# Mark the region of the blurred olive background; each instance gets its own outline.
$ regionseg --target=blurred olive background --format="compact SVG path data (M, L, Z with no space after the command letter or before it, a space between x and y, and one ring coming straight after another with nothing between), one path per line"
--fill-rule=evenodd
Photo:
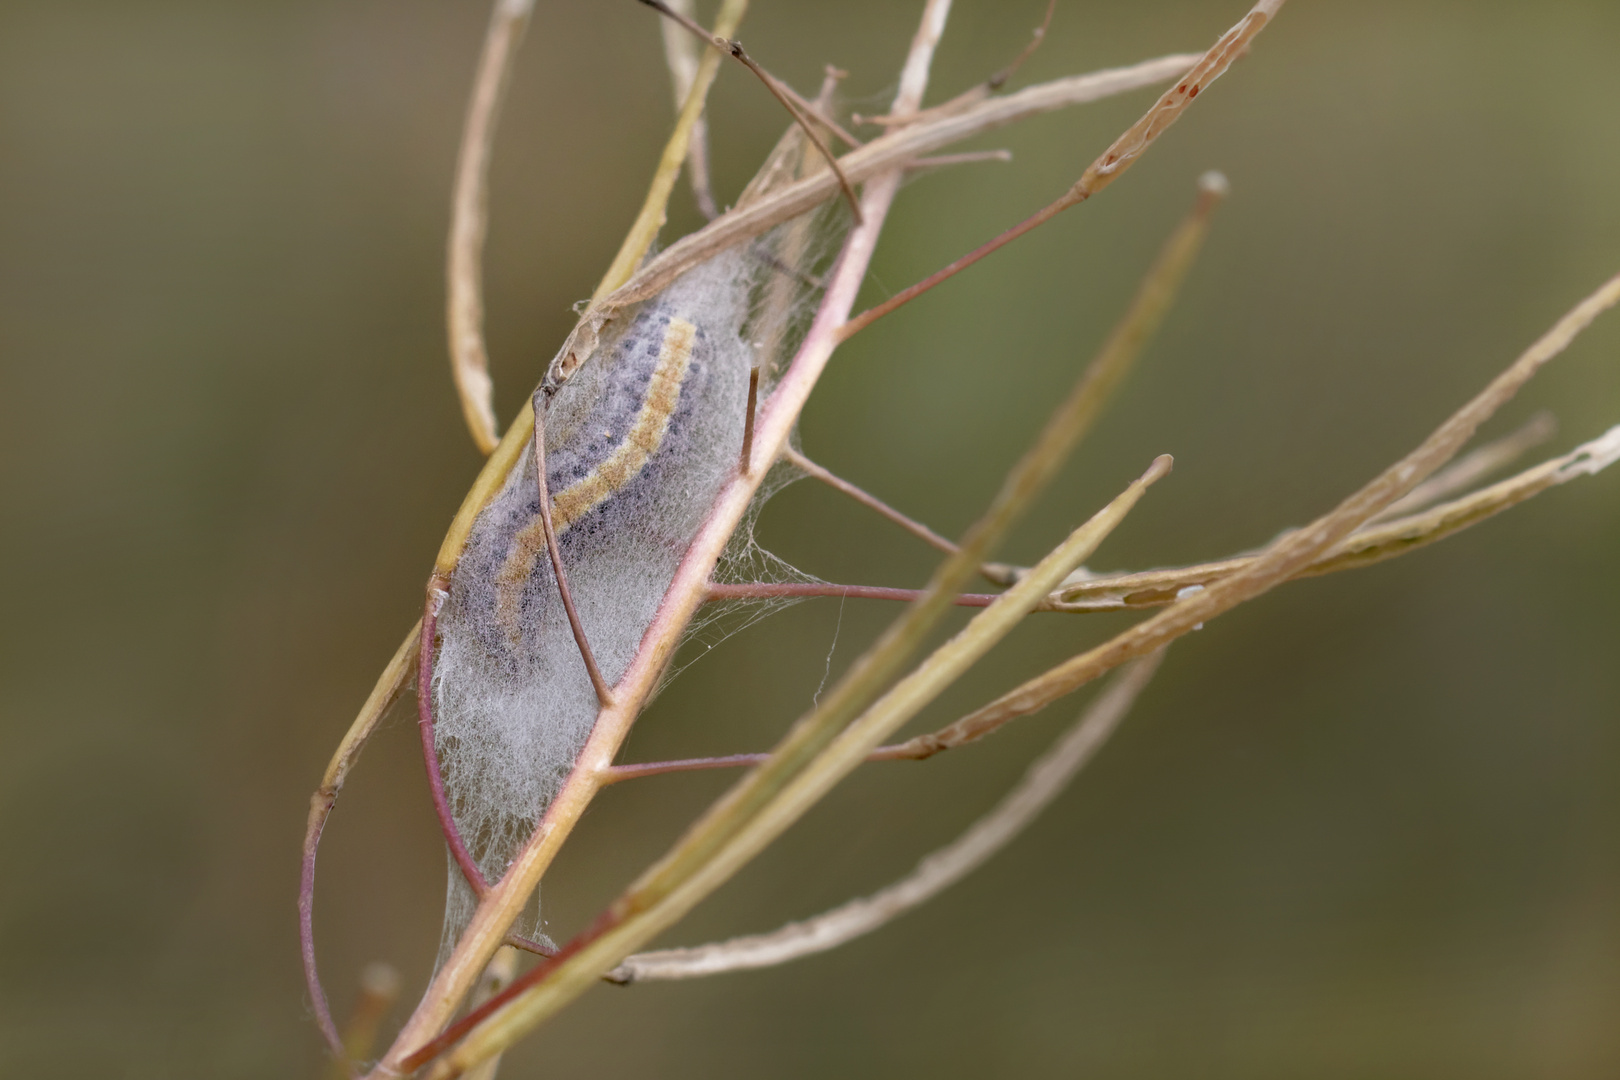
M333 747L417 611L434 548L480 462L462 428L443 357L442 254L451 163L488 5L410 0L253 4L9 2L0 8L0 424L4 564L0 1060L18 1077L288 1077L324 1067L297 964L294 900L306 801ZM922 911L842 950L775 971L593 993L507 1058L503 1076L1605 1077L1620 1074L1620 559L1620 470L1561 488L1441 546L1359 573L1287 586L1185 639L1116 740L1048 814L984 870ZM1412 445L1620 263L1620 6L1606 1L1297 3L1123 182L862 335L838 355L802 426L807 452L950 534L962 530L1114 319L1207 168L1225 169L1234 188L1175 314L1104 421L1003 555L1031 560L1164 451L1178 464L1092 564L1131 569L1225 556L1322 511ZM526 396L631 220L672 116L655 18L637 4L541 2L521 58L496 155L488 264L490 339L503 418ZM762 930L886 883L985 810L1081 705L1077 697L970 751L864 770L667 940ZM406 707L368 750L327 831L316 925L328 989L342 1014L368 960L397 964L414 1001L437 948L444 870ZM766 748L895 612L890 607L807 602L724 643L665 692L632 739L628 759ZM1051 199L1152 99L1139 93L979 140L1016 158L918 178L901 197L876 260L868 299L899 289ZM882 111L919 4L759 1L742 34L754 56L805 90L834 62L857 109ZM544 886L550 932L571 934L731 779L676 775L608 792ZM1205 45L1241 14L1241 1L1066 4L1018 84ZM822 489L801 483L769 506L761 540L829 580L915 585L934 563L930 551ZM1610 314L1488 428L1498 435L1545 407L1562 421L1559 451L1620 422L1620 318ZM935 725L1124 625L1126 618L1037 616L918 724ZM939 55L932 101L978 81L1020 48L1045 5L963 0ZM732 198L785 123L775 103L739 70L724 70L712 106L717 191ZM683 182L667 236L697 222Z

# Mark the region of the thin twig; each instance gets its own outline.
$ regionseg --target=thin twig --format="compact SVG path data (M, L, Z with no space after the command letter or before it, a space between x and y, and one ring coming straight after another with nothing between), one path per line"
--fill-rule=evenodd
M812 114L819 113L814 106L755 62L746 52L740 41L706 31L692 19L660 0L640 0L644 4L655 9L716 49L727 53L752 72L787 111L811 141L833 172L858 224L860 220L860 207L852 186L840 167L837 159L812 122ZM838 133L853 147L861 144L828 118L819 115L814 117L821 124Z
M740 457L740 469L746 474L751 470L760 370L757 365L751 368L747 398L742 447Z
M1009 162L1014 159L1010 150L997 149L993 150L923 157L910 162L907 166L908 172L919 172L961 165L988 162Z
M1034 30L1031 39L1012 62L983 82L947 101L908 117L889 115L870 116L856 115L851 118L853 123L887 127L891 128L922 123L948 116L956 115L981 102L1003 86L1044 40L1055 10L1055 0L1049 0L1045 16L1041 25Z
M1094 174L1095 164L1068 192L1041 210L938 271L850 320L840 333L846 339L872 323L947 280L1013 241L1041 226L1065 210L1087 199L1104 185L1100 183L1086 185L1086 179ZM1205 197L1200 203L1200 207L1212 208L1227 191L1226 179L1220 173L1208 173L1201 182L1201 190Z
M767 86L801 126L805 123L800 114L825 127L851 148L863 145L863 141L846 131L825 113L823 102L810 102L788 84L772 75L747 56L739 42L726 36L706 30L692 17L689 4L670 4L662 0L639 0L645 5L654 9L702 43L739 60ZM841 78L845 74L829 66L827 70ZM831 151L823 149L823 155L832 161Z
M1193 207L1167 240L1159 256L1144 277L1135 297L1074 394L1085 397L1092 414L1086 418L1087 425L1109 400L1133 364L1147 338L1155 331L1206 237L1212 213L1229 190L1224 176L1209 172L1200 178ZM783 458L803 471L880 514L936 548L952 555L959 550L957 545L789 447L784 449ZM988 563L980 567L980 574L999 584L1011 584L1018 571L1002 563Z
M790 445L783 449L782 458L799 470L872 510L938 550L953 555L959 548L955 543L918 522L852 483L843 479L810 459Z
M302 853L298 903L301 956L308 992L317 1025L335 1061L345 1059L344 1043L334 1021L319 976L313 936L313 914L316 863L321 835L340 791L367 741L416 669L420 623L397 649L332 757L318 789L312 794Z
M1365 566L1424 547L1481 522L1558 484L1597 471L1586 464L1602 460L1599 452L1613 433L1468 495L1413 514L1393 519L1383 513L1299 572L1298 577L1314 576ZM1173 602L1181 592L1208 586L1252 565L1260 556L1248 555L1187 567L1093 576L1063 585L1049 598L1050 611L1085 612L1157 607Z
M546 470L544 417L545 407L541 391L534 396L535 431L533 443L539 501L538 517L542 527L557 587L575 641L601 707L610 707L614 702L613 694L596 661L573 600L552 519L552 507Z
M750 583L711 583L706 599L711 602L797 598L868 599L913 602L925 596L925 590L875 586L840 585L823 582L754 582ZM994 602L1002 594L982 594L960 593L950 599L953 606L983 608Z
M433 701L433 671L435 664L435 643L437 618L448 596L449 582L435 573L428 585L424 614L421 622L420 659L417 669L418 724L422 753L430 794L443 836L451 854L474 895L481 898L488 892L489 884L461 837L445 789L437 753Z
M510 78L512 61L527 24L534 0L498 0L487 31L464 124L452 197L452 217L447 256L447 325L452 372L467 426L479 450L488 455L498 443L493 404L493 390L483 329L483 300L481 262L487 227L489 166L501 104Z
M769 753L745 753L732 755L615 765L606 770L602 781L605 785L671 773L750 767L764 763L769 757Z
M740 41L732 40L728 46L730 54L757 76L800 125L806 135L832 171L858 225L862 222L860 203L848 178L840 166L839 161L816 128L809 114L811 107L804 99L758 65L746 52Z
M678 114L689 95L697 74L701 54L700 45L676 23L664 20L661 24L667 66L670 70L675 107ZM712 192L708 155L707 121L705 116L699 116L692 126L687 157L688 178L698 210L706 220L712 221L720 214ZM667 0L671 8L689 17L692 12L692 0Z
M742 970L766 968L824 952L876 930L922 904L971 873L1018 836L1067 786L1075 774L1092 759L1129 711L1159 665L1163 654L1152 654L1122 668L1113 681L1041 758L1031 764L1019 785L952 843L926 856L911 874L876 893L774 931L700 946L641 953L630 956L606 977L621 983L694 978Z
M1509 464L1527 451L1551 439L1557 432L1558 424L1552 413L1544 410L1537 413L1520 428L1459 458L1432 476L1374 518L1370 524L1411 514L1424 509L1467 489L1485 477Z
M667 143L641 210L592 298L594 304L629 280L653 243L667 218L668 201L682 164L687 157L691 134L701 118L708 93L721 63L719 55L711 51L703 56L671 137ZM716 19L716 34L733 35L748 6L748 0L725 0Z
M505 940L507 944L519 950L544 957L554 957L559 950L555 946L542 943L514 933L509 933Z

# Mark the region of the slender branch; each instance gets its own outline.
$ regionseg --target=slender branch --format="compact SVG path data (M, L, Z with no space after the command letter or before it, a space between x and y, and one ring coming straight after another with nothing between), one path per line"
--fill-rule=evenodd
M1209 172L1200 178L1193 207L1167 240L1161 252L1139 286L1136 295L1086 376L1084 392L1092 414L1085 422L1090 423L1120 385L1148 337L1156 330L1186 273L1202 247L1213 212L1229 190L1224 176ZM959 550L956 544L788 447L782 456L796 467L880 514L936 548L952 555ZM998 562L981 565L980 574L999 584L1009 584L1017 577L1017 569Z
M318 1027L335 1061L346 1060L344 1041L332 1017L330 1006L319 977L313 935L313 914L316 862L321 835L340 791L367 741L416 669L419 623L394 653L330 761L319 788L312 794L302 853L298 904L301 957L311 1005Z
M739 467L745 474L751 470L752 466L754 431L757 410L760 369L756 364L750 370L749 384L747 396L743 439L739 462Z
M593 305L630 279L667 219L668 201L682 164L686 158L692 132L702 115L707 96L721 62L716 52L708 51L703 56L672 135L665 148L642 208L609 269L592 298ZM729 37L734 34L748 6L748 0L725 0L716 19L716 33Z
M554 528L546 467L543 391L537 391L533 401L535 430L533 442L539 500L538 516L541 523L558 591L575 641L600 705L609 708L614 701L612 692L596 661L572 597Z
M860 221L860 206L853 189L840 167L837 159L812 123L812 115L819 112L813 105L759 65L747 54L740 41L706 31L685 13L675 10L662 0L640 0L647 6L651 7L716 49L729 54L755 75L786 110L813 144L834 173L858 225ZM857 146L861 144L830 119L817 115L815 119L841 135L849 145Z
M1049 221L1065 210L1087 199L1109 181L1086 180L1094 175L1095 165L1062 196L1028 218L922 280L850 320L840 333L846 339L872 323L947 280L1008 244ZM1227 192L1227 182L1221 174L1211 172L1201 179L1200 217L1205 216Z
M759 582L755 583L711 583L706 600L713 602L733 600L795 598L879 599L906 602L915 602L925 595L925 590L870 586L840 585L821 582L796 582L780 583ZM1001 594L957 594L950 600L954 606L983 608L998 599Z
M934 274L849 321L840 333L846 338L1071 207L1091 197L1123 174L1180 115L1200 92L1221 76L1236 57L1241 56L1285 0L1261 0L1241 22L1226 33L1191 69L1176 87L1164 93L1140 120L1119 137L1063 195L1038 212ZM1218 195L1224 188L1224 178L1210 187L1212 195Z
M750 767L762 764L771 756L767 753L744 753L732 755L616 765L610 767L603 776L604 785L663 774L695 771L706 771L729 768Z
M988 162L1010 162L1013 158L1011 151L1004 149L931 156L916 159L907 166L909 172L920 172L959 165Z
M455 177L447 258L447 325L452 373L467 426L479 450L488 455L498 443L493 405L493 390L483 329L483 302L481 262L487 227L489 165L502 102L510 77L513 59L528 22L533 0L498 0L487 31L464 124Z
M1113 733L1153 675L1163 656L1157 652L1122 668L1111 684L1041 758L1031 765L1020 783L955 841L923 858L911 874L876 893L766 934L752 935L695 947L653 951L630 956L606 977L620 983L691 978L770 967L829 950L876 930L927 901L971 873L1008 844L1056 798Z
M475 896L482 897L488 892L489 885L460 835L445 789L437 753L434 718L432 677L435 664L435 643L437 618L448 596L448 582L436 574L429 581L421 631L417 680L418 724L422 753L430 794L442 833L452 857Z
M697 74L701 53L699 44L676 23L666 20L661 25L666 61L671 73L674 102L678 114L689 95ZM701 114L692 126L687 157L688 178L698 209L705 219L711 221L720 215L712 192L708 154L707 119ZM692 11L692 0L667 0L673 10L690 17Z
M959 114L902 128L869 142L839 159L842 170L853 185L960 141L1056 109L1092 102L1184 75L1203 54L1177 54L1129 66L1061 79L988 100ZM836 179L830 172L819 172L787 185L767 196L740 206L700 230L678 240L649 261L609 299L614 307L634 303L657 295L682 273L716 254L810 210L840 193Z
M991 76L987 81L986 85L989 91L993 92L1000 89L1034 53L1043 42L1051 24L1055 12L1056 0L1049 0L1042 24L1033 31L1031 39L1010 64Z
M1444 465L1482 424L1599 315L1620 300L1620 275L1616 275L1571 310L1474 398L1441 424L1423 443L1314 523L1282 536L1249 563L1203 589L1182 591L1182 597L1167 610L1031 680L924 740L943 739L955 744L973 740L1015 718L1032 714L1116 666L1151 651L1310 567L1348 536ZM1620 455L1620 429L1578 449L1575 460L1560 465L1555 474L1565 479L1598 471Z
M505 939L505 943L516 949L544 957L551 957L556 955L559 950L555 946L542 943L514 933L509 933Z
M1420 511L1471 487L1478 481L1509 464L1527 451L1551 439L1557 432L1558 424L1552 413L1544 410L1537 413L1520 428L1461 457L1425 481L1374 518L1374 522L1400 517Z
M892 115L864 116L858 114L852 117L853 123L887 127L896 127L922 123L947 116L956 115L987 98L1007 82L1044 40L1055 10L1055 0L1050 0L1042 24L1032 33L1032 38L1012 62L985 81L941 104L905 117Z
M931 546L947 554L953 554L959 549L955 543L906 515L852 483L843 479L805 456L791 446L783 448L782 458L799 470L847 496L909 532Z
M1424 511L1393 519L1383 513L1299 572L1298 577L1315 576L1368 565L1432 544L1575 477L1598 471L1589 463L1602 460L1600 451L1612 433L1488 487ZM1179 593L1208 586L1252 565L1260 556L1249 555L1188 567L1089 577L1063 586L1050 597L1050 610L1081 612L1157 607L1174 601Z
M834 174L844 197L851 209L856 225L862 222L860 203L850 182L840 166L838 160L811 120L812 105L758 65L746 52L740 41L733 40L727 45L729 53L757 76L797 122ZM837 129L837 125L826 121L831 128ZM860 145L846 135L853 145Z

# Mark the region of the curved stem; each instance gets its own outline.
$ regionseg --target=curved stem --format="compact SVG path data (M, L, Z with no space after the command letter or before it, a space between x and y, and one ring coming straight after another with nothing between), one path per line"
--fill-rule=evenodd
M452 856L475 895L481 898L488 892L489 885L462 840L446 795L436 748L434 725L432 680L435 652L434 645L437 617L447 597L448 583L435 574L428 587L421 632L417 684L419 729L423 758L431 796L444 838Z

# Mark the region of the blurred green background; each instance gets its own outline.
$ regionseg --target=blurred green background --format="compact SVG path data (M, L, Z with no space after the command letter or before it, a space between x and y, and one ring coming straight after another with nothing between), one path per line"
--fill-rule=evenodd
M414 616L437 540L480 462L459 421L443 356L442 253L453 152L488 5L410 0L249 4L7 2L0 10L0 467L4 565L0 1059L8 1076L291 1077L322 1067L297 962L294 899L306 801L335 743ZM1045 817L983 871L927 908L843 950L771 972L593 993L509 1056L503 1076L1609 1077L1620 1074L1620 470L1564 487L1444 545L1362 573L1289 585L1185 639L1114 743ZM838 355L802 426L807 452L949 533L960 532L1107 329L1208 167L1225 169L1234 187L1181 305L1104 421L1004 555L1032 559L1163 451L1178 464L1092 564L1131 569L1224 556L1320 512L1408 448L1620 263L1620 6L1608 1L1297 3L1122 183L857 338ZM541 2L521 58L494 165L489 329L503 419L526 396L631 219L672 115L655 18L637 4ZM671 943L767 928L888 882L983 811L1080 705L1076 698L980 746L921 764L869 767L672 934ZM316 925L329 990L342 1013L368 960L397 964L414 1001L436 951L445 869L404 708L364 756L326 835ZM809 602L729 640L667 690L633 737L627 759L766 748L894 610ZM875 263L869 299L897 290L1048 201L1151 100L1140 93L980 140L1016 158L920 178L901 197ZM857 108L882 109L920 5L759 0L742 36L756 58L805 90L836 62ZM550 931L570 934L730 781L718 775L647 780L603 796L544 887ZM1065 4L1019 84L1205 45L1242 13L1241 1ZM801 483L770 505L760 537L783 556L831 581L918 585L932 553L821 489ZM1541 407L1558 413L1560 451L1620 421L1620 318L1610 314L1486 431L1501 434ZM1126 624L1122 617L1036 617L920 722L934 725ZM941 50L932 101L976 82L1019 48L1045 5L963 0ZM719 196L733 197L784 124L776 105L739 70L723 71L712 109ZM697 221L683 183L668 236Z

